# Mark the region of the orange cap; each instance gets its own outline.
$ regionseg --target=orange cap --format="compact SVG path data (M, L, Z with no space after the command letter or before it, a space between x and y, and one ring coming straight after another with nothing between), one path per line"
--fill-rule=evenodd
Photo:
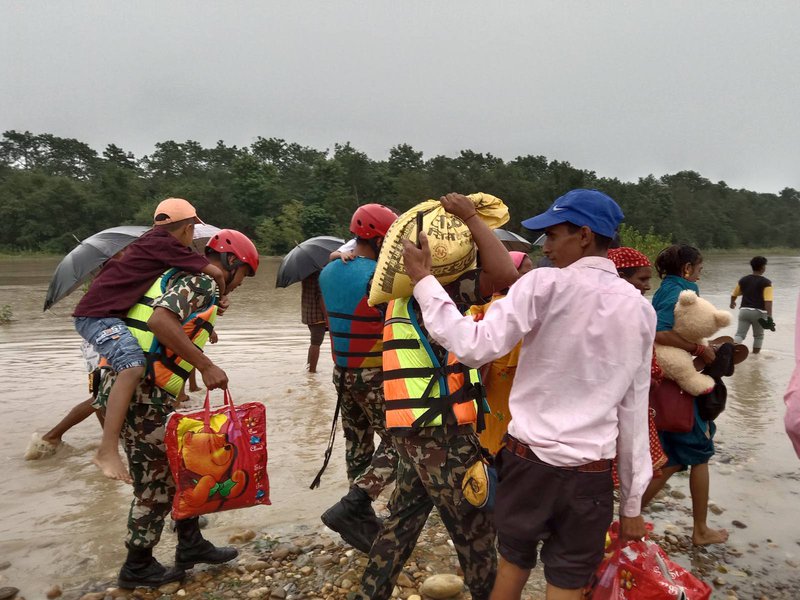
M168 198L159 203L154 213L154 224L159 225L173 223L190 218L194 218L195 223L203 224L203 221L197 216L195 207L185 199L177 198ZM157 219L161 214L162 218ZM166 218L162 217L166 214Z

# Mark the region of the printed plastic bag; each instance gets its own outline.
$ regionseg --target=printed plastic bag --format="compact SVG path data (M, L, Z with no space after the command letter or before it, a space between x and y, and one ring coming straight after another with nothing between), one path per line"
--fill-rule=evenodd
M428 200L419 204L399 217L392 225L385 236L370 289L369 302L371 306L387 302L392 299L412 296L413 287L404 270L402 255L403 251L402 239L417 240L416 216L419 211L423 213L423 230L427 234L432 256L432 273L442 283L449 283L476 266L476 248L467 225L457 217L445 211L438 200ZM475 204L478 216L492 229L502 226L509 220L508 209L500 199L485 193L475 193L468 196Z
M266 418L264 405L257 402L235 405L226 389L224 406L210 410L210 393L207 393L203 410L190 413L173 413L167 422L165 440L169 464L176 486L171 517L178 519L260 504L269 505L269 485L267 472Z
M594 600L708 600L711 595L711 588L692 574L670 560L661 548L651 540L636 540L628 543L621 548L617 546L611 555L602 562L590 584L584 592L584 598Z

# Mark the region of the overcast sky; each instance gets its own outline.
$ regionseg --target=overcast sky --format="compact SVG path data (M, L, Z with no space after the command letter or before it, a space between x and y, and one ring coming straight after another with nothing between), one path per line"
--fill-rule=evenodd
M574 1L473 2L401 1L326 2L80 1L56 0L45 2L0 0L0 127L77 138L100 150L112 142L140 156L152 151L154 143L167 140L248 145L258 136L277 137L322 149L347 140L374 159L384 159L393 145L407 142L429 157L467 148L508 159L527 154L542 155L624 180L691 169L730 186L775 192L787 186L800 189L800 4L797 0L760 2Z

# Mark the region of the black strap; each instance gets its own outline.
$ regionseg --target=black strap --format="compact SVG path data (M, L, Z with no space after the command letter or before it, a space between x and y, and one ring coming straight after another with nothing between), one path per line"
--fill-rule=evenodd
M331 337L335 338L352 339L371 339L377 341L382 340L382 334L366 333L354 333L344 332L330 331L329 333Z
M385 370L383 376L383 381L409 378L422 378L432 376L445 376L452 373L457 373L460 369L460 365L456 364L443 367L429 367L407 368L394 369L390 370Z
M346 371L342 370L340 373L340 379L337 388L337 402L335 408L331 431L329 437L328 445L325 451L323 465L310 485L310 489L316 489L320 484L322 476L328 465L332 453L336 432L340 407L342 402Z
M150 330L148 326L146 321L142 321L137 319L126 317L122 319L124 323L128 326L133 327L137 329L149 332Z
M163 353L159 358L159 362L160 362L171 371L178 376L183 380L187 380L189 376L191 371L188 371L177 364L177 363L173 357Z
M393 339L391 340L384 341L383 346L383 350L388 350L407 349L416 350L420 348L420 344L419 340L415 339Z
M344 313L332 312L328 311L327 313L328 317L332 317L345 320L357 321L366 322L383 322L383 316L379 315L373 316L359 315L355 315Z
M382 351L366 352L343 352L334 350L334 354L338 357L382 357Z

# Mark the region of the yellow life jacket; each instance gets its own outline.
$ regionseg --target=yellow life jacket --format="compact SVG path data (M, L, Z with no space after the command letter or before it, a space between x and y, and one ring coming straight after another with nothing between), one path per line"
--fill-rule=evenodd
M430 426L442 426L446 415L452 410L458 424L478 424L478 430L482 429L485 400L478 370L462 365L452 353L448 352L443 365L438 360L420 326L412 306L413 298L401 298L389 302L383 332L383 381L386 406L386 425L388 429L413 429Z
M165 293L169 282L179 271L173 268L167 271L155 281L142 297L128 312L123 320L142 348L148 361L148 375L154 384L171 395L177 397L194 366L170 349L163 346L149 329L147 322L154 311L152 305L154 300ZM195 346L202 350L210 337L217 317L217 300L215 297L212 305L203 311L190 314L182 323L183 330Z

